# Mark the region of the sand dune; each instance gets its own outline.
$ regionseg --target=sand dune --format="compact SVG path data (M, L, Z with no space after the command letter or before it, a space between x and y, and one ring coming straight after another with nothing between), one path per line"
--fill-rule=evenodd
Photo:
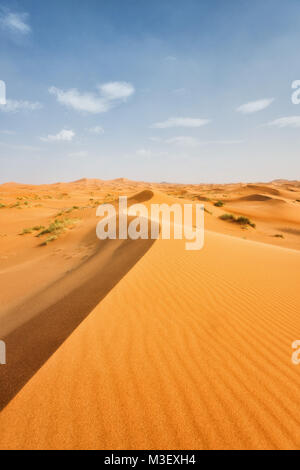
M258 202L264 201L268 201L275 200L270 197L265 195L259 194L252 194L248 196L244 196L238 199L240 201L260 201Z
M264 194L269 194L277 196L281 195L279 190L274 188L274 187L262 185L258 185L250 184L248 186L247 184L247 189L249 189L252 191L256 191L266 193Z
M283 228L296 231L300 221L295 214L292 223L286 225L282 213L264 221L258 207L253 213L260 224L256 229L246 230L219 220L219 216L233 207L231 201L222 208L213 207L215 189L189 187L186 193L174 184L161 192L161 185L157 185L158 191L145 187L132 193L129 203L188 202L191 194L207 197L206 232L205 248L198 252L185 252L185 240L129 241L97 241L93 228L95 224L94 208L81 211L82 223L46 248L49 258L43 258L46 267L53 257L58 268L43 278L44 286L16 306L7 296L5 313L1 316L0 336L6 338L9 354L7 367L0 368L1 384L0 448L121 449L299 449L299 370L291 361L291 343L299 337L300 296L298 291L300 260L297 233L286 234L287 239L271 239L270 232L279 220ZM3 263L3 279L9 278L8 272L30 276L32 265L41 253L33 238L13 237L14 223L12 219L11 234L3 239L8 253L12 248L20 254L28 247L30 259L24 255L22 269L11 254ZM68 260L67 273L59 267L60 256L90 245L91 250ZM241 211L247 211L249 203L268 205L269 199L258 199L261 189L253 188L252 199L239 201ZM48 208L36 208L45 216L52 217L53 208L67 201L47 199ZM86 201L88 195L72 185L70 191L70 201ZM232 194L232 188L222 187L222 194ZM123 182L119 182L118 192L124 193ZM285 201L283 208L289 211L291 202ZM14 209L4 209L0 216L8 218L4 213Z

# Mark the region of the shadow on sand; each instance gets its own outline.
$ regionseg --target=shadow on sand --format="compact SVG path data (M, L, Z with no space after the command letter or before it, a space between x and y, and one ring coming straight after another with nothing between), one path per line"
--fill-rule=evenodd
M3 338L6 344L7 356L7 365L0 367L0 410L4 408L78 326L110 291L142 257L147 252L155 240L129 240L107 240L99 242L99 248L95 254L80 266L72 271L27 302L22 305L22 315L27 315L28 320ZM149 199L153 193L144 192L130 201L133 203ZM95 231L87 237L95 241ZM14 311L11 315L18 315L18 311Z

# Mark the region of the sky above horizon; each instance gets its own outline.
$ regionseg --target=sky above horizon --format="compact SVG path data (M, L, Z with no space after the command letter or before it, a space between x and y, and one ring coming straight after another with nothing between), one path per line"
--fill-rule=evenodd
M300 179L299 139L300 123L300 104L292 103L292 83L300 79L298 48L300 41L300 2L296 0L251 0L150 0L59 0L12 0L4 2L0 0L0 80L6 84L6 104L0 104L0 183L15 181L34 184L76 180L85 177L108 179L120 177L154 182L219 183L246 181L268 181L279 178Z

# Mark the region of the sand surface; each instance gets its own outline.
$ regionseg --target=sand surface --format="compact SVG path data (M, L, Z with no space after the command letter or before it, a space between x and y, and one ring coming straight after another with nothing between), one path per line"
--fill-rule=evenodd
M220 185L186 185L138 183L123 179L107 182L83 179L77 182L37 186L20 185L13 183L0 186L0 252L0 338L7 343L7 365L0 367L0 449L295 449L300 447L300 366L292 365L292 342L300 338L300 183L281 180L270 183ZM205 203L205 245L201 251L185 251L185 240L115 240L99 241L96 237L96 207L103 202L114 202L119 195L133 196L129 204L137 202ZM49 226L55 219L64 222L64 228L55 239L42 246L49 235L36 236L42 229L20 235L24 229ZM218 218L225 213L248 217L257 227L241 226ZM220 200L224 205L214 206Z

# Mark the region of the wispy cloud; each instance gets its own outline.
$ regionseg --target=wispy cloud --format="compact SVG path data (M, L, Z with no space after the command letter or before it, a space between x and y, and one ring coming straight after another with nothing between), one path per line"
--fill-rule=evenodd
M243 142L243 140L215 140L203 141L193 137L189 136L177 136L163 141L168 144L173 144L186 147L193 147L209 145L230 145L239 144Z
M167 56L163 59L167 62L175 62L177 61L177 57L173 55L168 55L170 56Z
M150 127L155 128L162 129L178 127L191 128L196 128L201 127L211 122L211 120L209 119L194 118L182 117L176 118L172 117L163 122L159 122L155 123Z
M165 142L169 144L173 144L182 146L193 147L200 145L200 142L196 138L188 136L176 136L178 137L174 137L167 140Z
M0 105L0 110L4 112L13 113L15 113L24 110L28 111L32 111L40 109L43 107L41 103L37 102L24 101L20 100L21 101L15 100L7 100L5 105Z
M142 148L141 148L136 151L136 153L137 155L143 157L151 157L153 153L150 149Z
M213 144L220 145L231 145L240 144L244 142L244 140L240 140L236 139L238 140L220 140L204 141L203 144L206 145L215 145Z
M111 82L101 85L99 85L98 88L103 97L110 101L117 100L121 100L126 101L135 91L134 87L130 83L124 82Z
M186 88L178 88L173 90L172 89L172 93L176 95L182 95L186 94L186 90L187 92Z
M88 130L90 133L99 135L104 134L104 129L100 126L95 126L88 129Z
M49 135L46 137L41 137L40 140L42 140L44 142L55 142L64 141L68 142L72 141L75 136L75 132L71 130L62 129L58 134L54 135Z
M2 8L0 12L0 28L11 33L22 35L27 35L31 32L31 28L28 22L29 18L28 13L19 13L13 12L7 9Z
M300 126L300 116L287 116L289 117L284 117L276 119L266 124L266 126L273 127L283 128L287 127L294 128L299 128Z
M97 86L98 94L87 92L81 93L75 88L65 91L53 86L49 88L49 92L54 95L59 103L75 110L78 111L94 114L104 113L119 104L126 101L135 91L134 87L129 83L125 82L110 82Z
M241 113L244 114L251 114L262 110L265 109L271 105L274 100L274 98L264 98L266 99L262 99L255 101L249 102L242 105L237 108L236 111Z
M94 94L90 93L81 93L76 89L71 89L66 91L59 89L55 87L51 87L49 90L50 93L54 95L59 103L73 109L77 111L82 111L95 114L103 113L109 110L109 104Z
M9 135L14 135L15 133L15 131L9 130L0 130L0 134Z
M0 145L5 147L11 149L22 151L41 151L44 150L40 147L33 146L29 145L20 145L12 144L4 142L0 142Z

